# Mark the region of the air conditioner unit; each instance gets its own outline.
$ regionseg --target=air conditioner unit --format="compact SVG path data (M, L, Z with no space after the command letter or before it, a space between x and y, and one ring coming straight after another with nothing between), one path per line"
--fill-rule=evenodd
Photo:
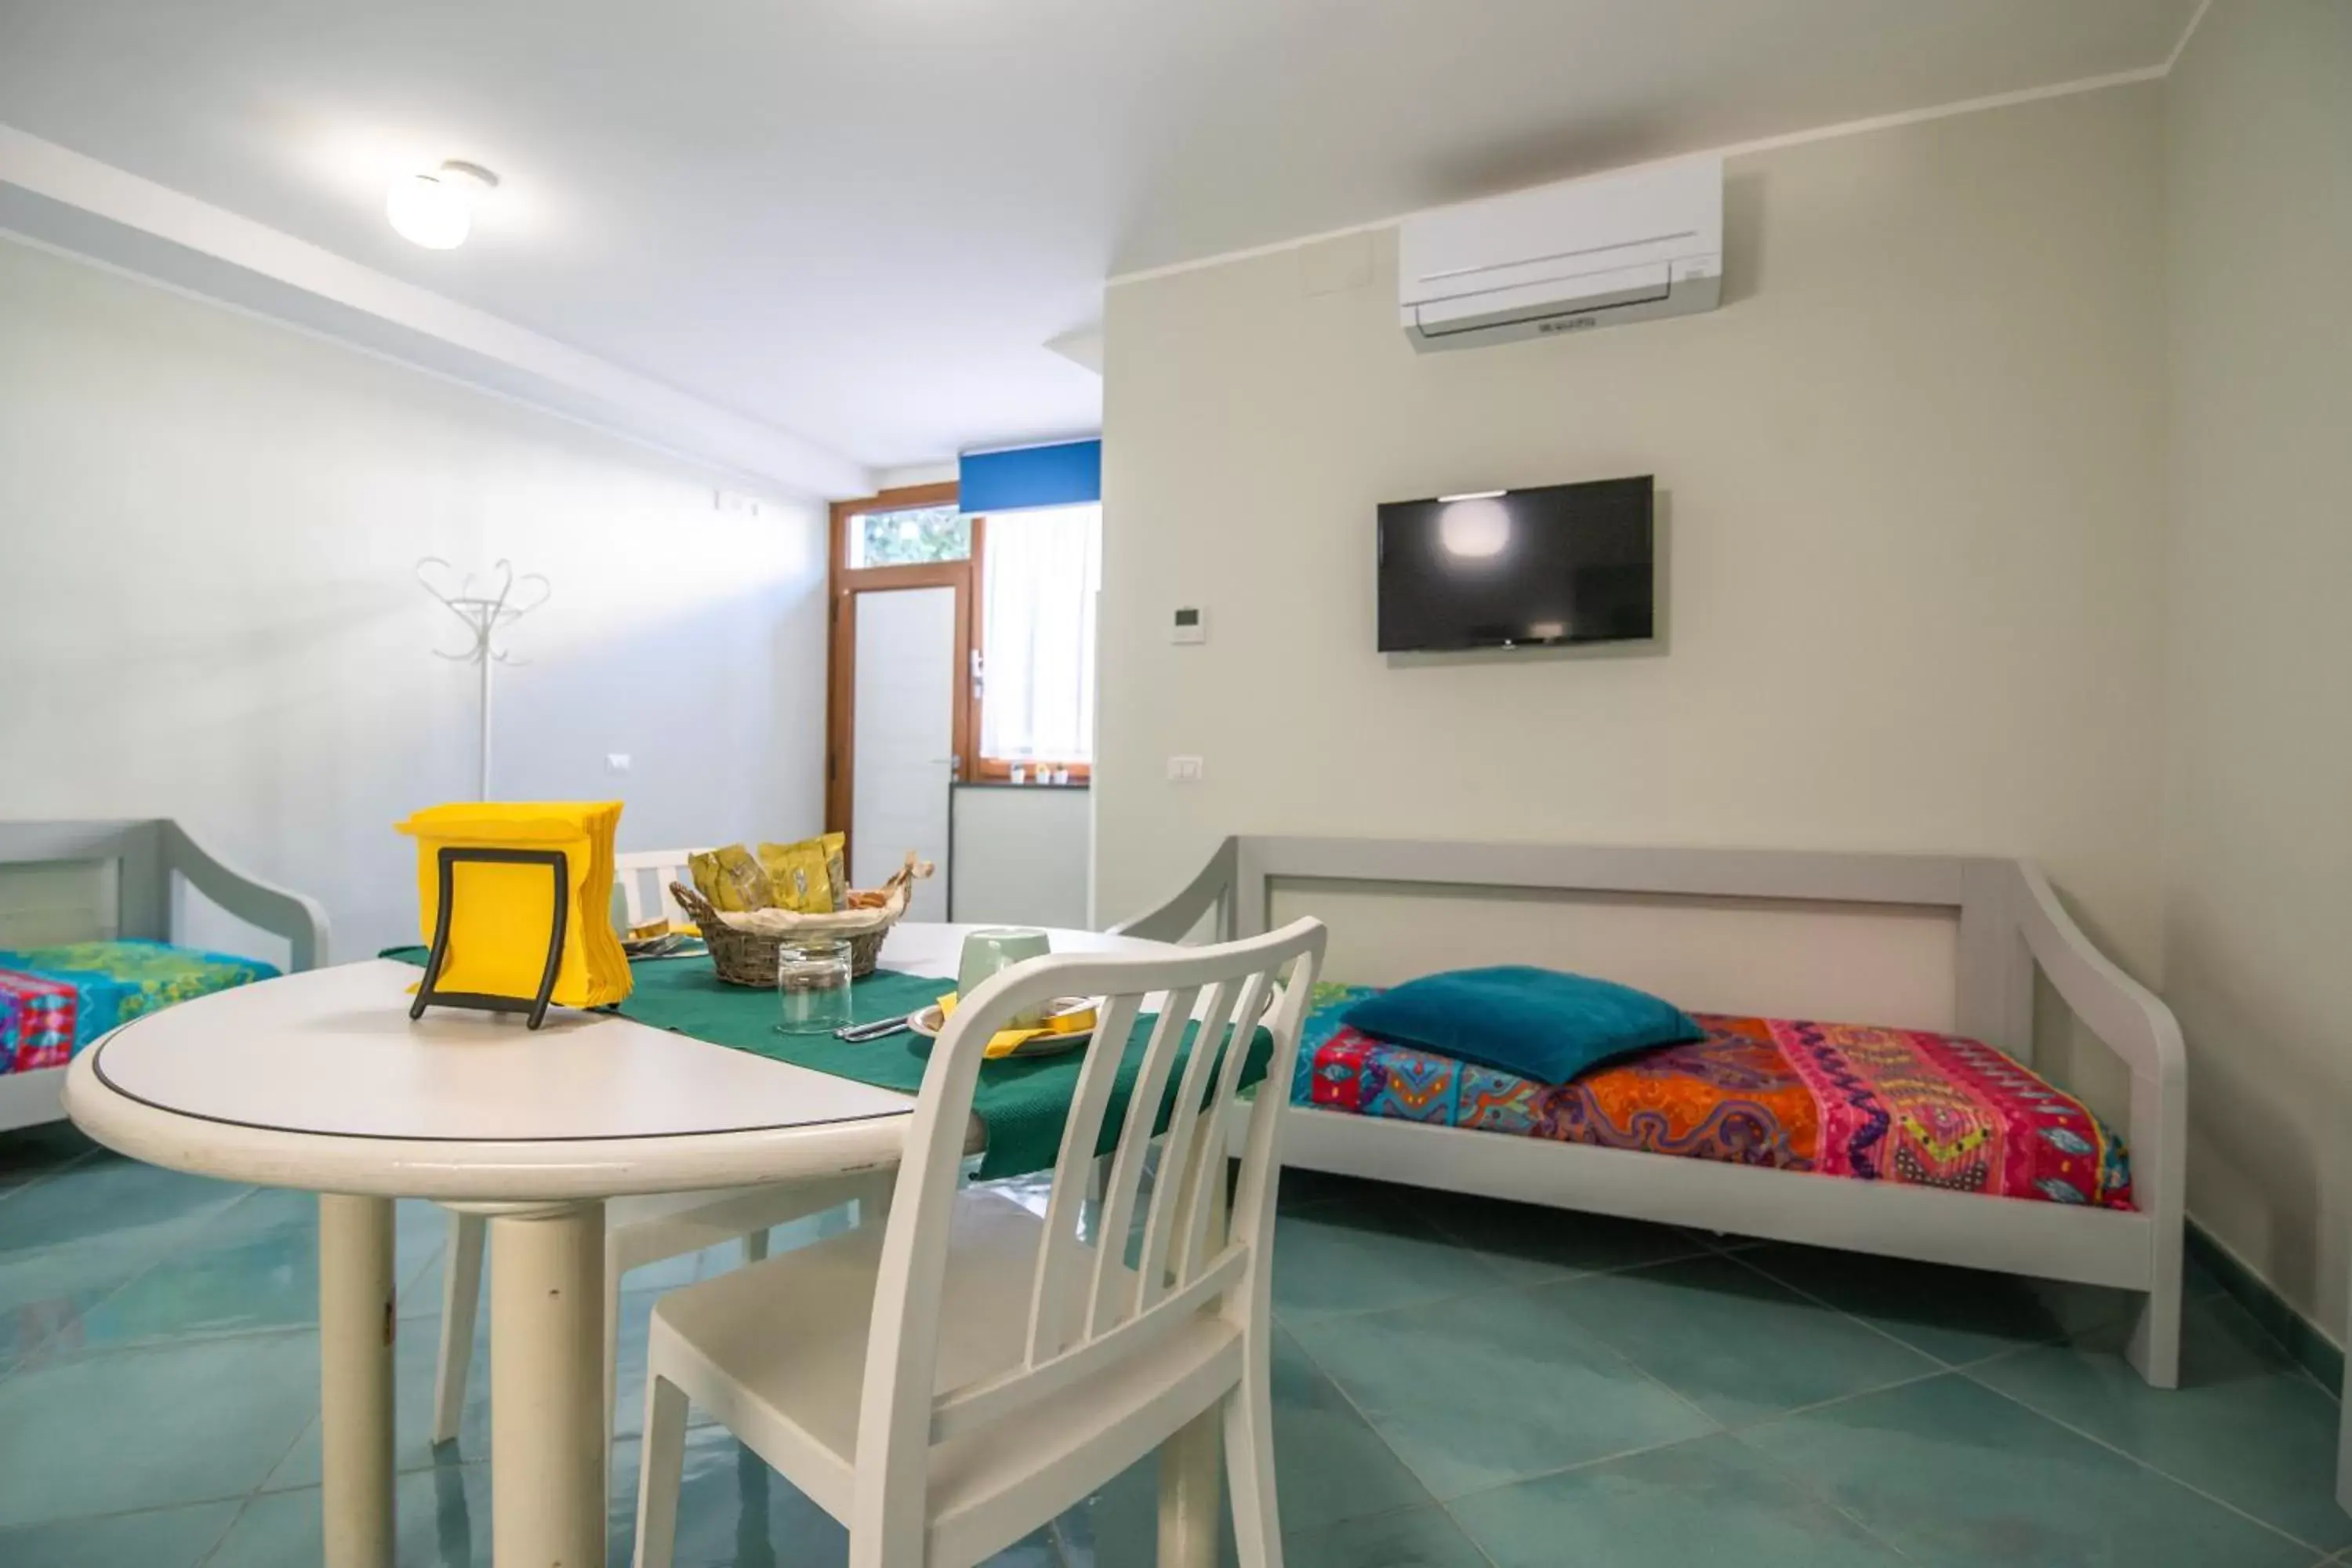
M1401 322L1416 349L1478 346L1714 309L1720 300L1723 162L1709 155L1551 185L1418 215L1403 220L1400 237Z

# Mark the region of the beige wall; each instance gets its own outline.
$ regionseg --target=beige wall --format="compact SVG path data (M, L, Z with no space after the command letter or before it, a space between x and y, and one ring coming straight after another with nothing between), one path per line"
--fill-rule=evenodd
M2127 966L2150 975L2158 960L2163 409L2159 89L2146 84L1736 158L1728 168L1727 304L1716 313L1508 347L1416 357L1396 326L1393 235L1381 234L1114 287L1108 306L1106 499L1097 913L1113 921L1173 889L1223 834L1237 831L2000 852L2038 857ZM1498 655L1408 661L1373 652L1373 514L1382 499L1654 472L1664 519L1664 646L1633 657ZM1208 610L1206 646L1171 646L1169 610L1191 603ZM1166 783L1170 753L1203 756L1202 784Z
M2169 343L2171 573L2166 832L2165 992L2187 1031L2192 1064L2190 1212L2339 1339L2347 1312L2347 1227L2352 1227L2352 616L2345 607L2352 586L2352 6L2342 0L2218 0L2164 87Z
M516 636L522 664L499 672L496 788L508 797L623 797L625 848L813 832L821 822L824 626L822 522L814 506L772 502L758 520L715 512L710 475L551 417L13 242L0 240L0 818L175 815L236 861L326 900L340 956L360 955L415 933L411 848L391 824L416 805L469 795L474 786L473 672L432 657L462 635L409 574L424 553L471 566L505 555L553 579L555 598ZM604 773L605 752L632 754L626 777Z

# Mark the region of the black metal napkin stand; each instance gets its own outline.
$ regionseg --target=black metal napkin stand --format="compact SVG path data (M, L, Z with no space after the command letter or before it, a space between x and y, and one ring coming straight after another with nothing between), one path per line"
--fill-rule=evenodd
M536 1031L543 1023L555 985L567 935L570 898L567 856L561 850L445 847L437 851L438 910L429 955L409 1014L414 1022L430 1006L527 1014L526 1027ZM439 990L436 985L446 961L453 912L454 868L459 863L541 865L550 868L553 879L552 924L542 975L535 996L522 997Z

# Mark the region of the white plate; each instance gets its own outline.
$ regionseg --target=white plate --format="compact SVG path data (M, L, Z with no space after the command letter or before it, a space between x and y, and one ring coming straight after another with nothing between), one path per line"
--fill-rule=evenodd
M1041 1035L1024 1042L1004 1057L992 1059L1046 1057L1082 1047L1092 1039L1092 1029L1075 1033ZM909 1016L908 1026L914 1033L935 1039L946 1022L938 1004L933 1003ZM1063 997L1055 999L1047 1009L1049 1014L1093 1008L1098 1005L1095 998Z

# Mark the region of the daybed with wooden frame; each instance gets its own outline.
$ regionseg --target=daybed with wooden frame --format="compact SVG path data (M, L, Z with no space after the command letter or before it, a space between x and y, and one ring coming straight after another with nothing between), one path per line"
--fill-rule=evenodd
M287 941L290 971L308 970L327 962L328 924L322 906L308 897L272 885L226 864L172 819L0 822L0 867L54 866L88 868L94 899L56 910L0 910L0 949L109 937L172 942L180 922L183 884L235 918ZM66 1066L0 1073L0 1131L59 1120Z
M1246 836L1228 837L1181 893L1113 931L1172 942L1212 931L1219 941L1265 932L1279 889L1288 912L1325 912L1315 900L1328 891L1631 897L1655 900L1941 911L1956 916L1951 1032L1992 1046L2023 1066L2032 1063L2036 973L2129 1072L2128 1145L2134 1206L2127 1210L2029 1201L1660 1154L1289 1106L1282 1141L1286 1165L1721 1232L2122 1289L2142 1296L2126 1355L2152 1386L2177 1384L2186 1149L2186 1060L2180 1032L2166 1004L2101 954L2069 915L2039 869L2026 861L1981 857L1455 843ZM1478 962L1475 955L1447 953L1430 969ZM1577 954L1563 951L1547 961L1574 969Z

